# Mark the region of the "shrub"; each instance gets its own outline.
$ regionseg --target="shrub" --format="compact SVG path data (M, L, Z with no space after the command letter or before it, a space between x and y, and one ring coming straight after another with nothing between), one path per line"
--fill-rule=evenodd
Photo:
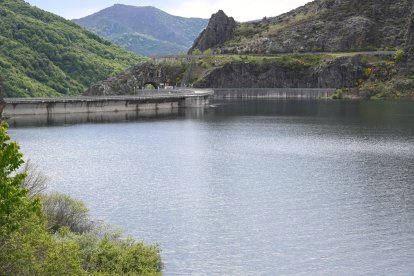
M48 225L48 229L53 233L58 232L61 228L66 227L72 232L80 234L92 230L93 224L90 220L89 215L89 211L86 207L82 201L74 199L67 195L56 193L52 194L43 196L43 212L47 220Z
M48 179L43 173L39 171L38 167L35 165L29 160L28 159L21 170L21 172L25 173L26 175L22 182L22 187L26 189L27 189L29 198L34 198L39 196L43 193L44 193L47 188L47 183Z
M344 99L343 98L343 90L341 89L337 89L333 95L330 97L334 100Z
M201 55L202 53L198 48L194 48L196 49L192 50L192 55Z
M206 55L213 55L213 51L210 47L209 49L205 50L203 54Z
M11 142L10 138L6 132L8 125L5 123L1 123L0 126L0 234L6 234L18 230L22 221L27 218L31 217L32 214L37 214L40 209L40 204L39 200L30 200L28 197L28 190L22 187L22 183L26 175L25 173L17 173L19 168L23 163L22 155L19 150L19 146L15 142Z
M103 275L160 275L163 268L163 264L161 260L159 247L155 246L149 246L145 245L141 242L136 242L130 238L122 239L122 233L117 230L107 229L107 225L103 225L102 229L96 230L79 235L68 232L68 235L57 235L58 239L65 243L74 243L78 245L80 250L81 265L84 270L94 275L98 274Z
M404 50L402 49L398 49L395 53L393 57L394 61L397 62L401 62L405 60L406 58L406 54Z

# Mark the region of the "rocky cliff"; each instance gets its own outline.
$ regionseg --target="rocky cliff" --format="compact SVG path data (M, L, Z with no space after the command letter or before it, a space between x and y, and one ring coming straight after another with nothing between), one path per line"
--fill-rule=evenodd
M232 17L228 17L221 9L215 14L213 14L206 29L202 31L202 32L199 36L195 41L192 47L189 51L190 55L195 49L197 49L202 52L213 47L217 47L232 37L235 29L237 25L235 21Z
M408 21L408 25L407 29L406 36L405 40L406 44L405 46L407 50L407 55L409 60L414 61L414 4L411 10L410 17Z
M98 83L92 86L86 91L85 90L84 95L91 96L114 95L120 95L133 94L140 89L144 89L146 85L152 85L152 88L158 88L162 84L168 86L173 86L180 82L183 75L183 69L180 64L164 63L157 64L150 62L143 62L132 67L120 74L107 80Z
M225 42L221 41L214 45L209 45L215 52L228 53L247 53L264 54L294 52L367 50L401 47L404 45L407 27L412 9L413 4L412 0L325 0L317 0L283 15L271 18L265 18L261 21L238 24L232 35L227 37Z
M273 58L251 58L242 56L236 57L206 57L195 61L165 62L147 62L139 64L113 78L97 83L86 91L85 95L115 95L134 94L148 83L158 88L159 84L197 87L202 88L346 88L355 87L358 81L365 78L365 69L369 66L364 56L357 55L346 57L337 57L326 55L293 55Z
M233 62L211 71L198 82L197 81L196 86L206 88L306 88L335 88L354 87L358 79L362 79L364 70L367 64L363 62L361 56L345 57L326 60L319 64L311 65L299 62L295 64L286 64L271 60L257 63Z

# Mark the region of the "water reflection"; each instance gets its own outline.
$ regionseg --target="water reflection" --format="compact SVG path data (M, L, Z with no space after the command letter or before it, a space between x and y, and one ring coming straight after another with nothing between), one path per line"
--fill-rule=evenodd
M414 103L409 101L382 101L378 102L366 101L332 101L310 100L285 100L273 99L253 100L245 99L243 100L225 100L213 102L210 106L203 108L173 109L172 110L166 109L141 111L138 113L133 111L127 112L89 113L61 114L57 114L50 116L43 115L31 116L20 116L9 118L7 121L11 127L46 126L53 126L95 123L93 124L104 123L129 122L151 119L176 119L180 118L192 119L215 120L219 118L230 121L232 117L242 116L271 117L292 117L323 118L329 120L335 120L335 123L355 121L355 123L367 125L383 124L396 125L394 124L405 125L410 124L414 119L413 109Z
M138 113L134 111L116 112L90 113L55 114L50 116L45 115L27 116L17 116L6 119L10 126L14 128L36 126L36 127L55 126L66 125L85 124L114 123L118 122L135 121L150 119L172 119L181 117L185 115L185 110L179 109L165 110L162 109L158 110L151 110L141 111Z
M179 110L177 114L152 114L145 118L128 114L94 114L74 120L53 118L52 124L76 124L69 127L21 127L24 123L17 123L9 132L21 145L26 157L30 157L51 179L51 189L70 194L85 201L95 217L123 227L132 235L147 242L160 242L168 275L412 275L414 271L414 108L413 102L313 101L244 100L215 102L211 108Z

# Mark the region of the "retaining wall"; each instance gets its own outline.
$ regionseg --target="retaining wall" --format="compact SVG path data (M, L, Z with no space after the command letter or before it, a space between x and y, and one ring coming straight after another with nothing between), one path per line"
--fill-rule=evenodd
M214 88L214 98L217 99L245 98L277 98L284 99L295 98L314 99L318 99L326 97L330 97L337 90L334 88L323 89L315 88L251 88Z

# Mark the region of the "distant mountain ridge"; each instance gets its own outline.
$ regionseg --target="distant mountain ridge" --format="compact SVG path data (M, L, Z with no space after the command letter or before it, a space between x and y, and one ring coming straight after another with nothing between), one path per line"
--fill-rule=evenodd
M61 17L32 6L21 0L0 0L0 79L2 79L2 89L6 97L30 97L72 95L79 95L88 87L97 81L105 79L143 60L144 58L123 49L82 28L76 24Z
M83 18L72 21L128 50L147 56L163 54L177 54L180 52L185 52L191 47L194 40L199 34L208 24L208 19L192 18L187 18L171 15L163 11L151 6L140 7L118 4Z

